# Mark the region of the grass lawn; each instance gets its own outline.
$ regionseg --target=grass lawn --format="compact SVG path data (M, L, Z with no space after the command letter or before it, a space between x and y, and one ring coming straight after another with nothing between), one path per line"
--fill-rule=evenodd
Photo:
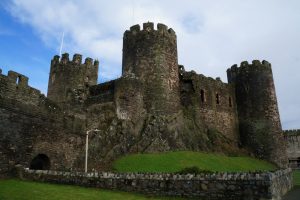
M300 186L300 170L297 170L293 172L294 186Z
M135 154L126 156L121 158L117 160L113 163L113 167L116 171L123 172L177 172L187 167L197 166L200 170L219 171L234 172L245 171L268 170L274 170L277 168L275 166L265 161L252 158L248 157L231 157L210 153L195 152L183 151L178 152L174 152L147 154Z
M183 151L179 152L172 152L152 154L138 154L126 156L119 159L114 162L113 167L120 172L177 172L187 167L197 166L199 169L213 171L225 171L230 172L264 170L276 170L275 166L265 161L247 157L231 157L210 153L194 152ZM23 181L13 179L11 180L0 180L0 200L81 200L110 200L121 199L132 200L155 199L159 200L168 199L175 199L177 198L159 197L147 197L143 195L132 193L99 189L87 188L75 186L59 185L35 182ZM293 173L294 177L295 185L300 185L300 171L298 171Z
M128 200L142 200L151 199L158 200L177 199L175 198L160 198L148 197L138 194L124 192L114 191L99 189L86 188L75 186L58 185L52 184L32 182L27 181L13 180L0 180L0 200L117 200L121 199Z

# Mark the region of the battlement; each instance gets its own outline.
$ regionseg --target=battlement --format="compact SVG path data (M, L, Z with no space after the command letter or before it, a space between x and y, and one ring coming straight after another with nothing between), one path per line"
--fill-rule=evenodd
M198 74L194 71L193 70L191 71L184 71L182 74L182 78L186 80L199 79L205 80L205 81L210 83L211 84L216 84L221 85L225 87L228 86L228 83L223 82L220 77L218 77L214 78L206 76L202 74Z
M2 75L2 78L10 82L11 83L15 83L17 86L22 87L29 87L28 85L28 81L30 79L26 76L17 72L9 70L7 76L2 74L2 70L0 68L0 75Z
M13 99L20 102L24 102L27 104L39 105L40 96L42 95L40 91L36 89L29 86L28 83L29 78L28 77L14 71L8 71L7 76L3 74L0 74L0 97L4 98L5 99L11 99L9 100L10 102L12 98Z
M172 28L167 28L169 27L161 23L159 23L157 24L157 28L155 31L154 27L154 23L152 22L146 22L148 23L143 23L143 29L141 29L139 24L137 24L133 26L130 27L130 30L126 30L124 34L125 36L128 35L136 35L140 33L151 33L149 32L158 33L167 36L176 37L176 33L175 32Z
M300 136L300 129L292 129L288 130L283 130L284 135L287 136Z
M68 101L72 101L73 97L79 97L84 99L87 92L89 86L97 84L98 74L99 61L88 57L87 57L82 64L82 55L78 54L74 54L71 61L68 53L64 53L61 57L57 55L52 58L51 62L51 66L49 78L48 89L48 98L57 103L62 102ZM83 91L79 94L75 93L71 91Z
M262 62L258 60L253 60L251 65L246 61L241 62L239 68L237 64L232 65L230 69L229 67L227 70L228 83L234 82L236 78L237 74L243 73L241 74L246 74L250 72L257 71L255 72L266 71L272 73L271 65L268 61L264 60Z
M51 61L51 65L63 64L61 65L70 64L75 66L82 65L93 65L94 67L98 67L99 65L99 61L97 60L93 61L93 59L88 57L85 60L83 64L82 61L82 55L78 54L74 54L72 60L69 59L69 54L67 53L63 53L61 59L59 55L55 55Z
M241 62L240 67L239 65L239 68L237 64L234 64L231 68L227 69L227 72L236 72L240 70L257 69L269 69L271 68L271 64L268 61L264 60L262 62L258 60L253 60L251 65L250 63L249 65L248 61L245 61Z

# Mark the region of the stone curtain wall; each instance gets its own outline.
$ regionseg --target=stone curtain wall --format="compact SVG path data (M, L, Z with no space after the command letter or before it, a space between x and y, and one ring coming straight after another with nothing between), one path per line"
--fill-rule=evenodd
M139 192L151 195L175 196L193 198L197 198L215 200L220 199L233 200L246 199L250 200L255 199L270 199L279 200L288 191L292 188L292 173L291 169L279 170L275 172L247 173L229 173L201 174L197 175L191 174L184 175L174 174L135 173L110 173L104 172L98 173L96 172L92 173L72 172L32 170L26 169L19 167L18 172L21 179L32 180L46 182L64 184L78 185L83 186L135 192Z
M0 73L0 177L9 175L16 164L21 164L28 167L33 158L39 154L44 154L50 157L51 169L58 169L63 170L67 168L75 168L77 158L79 158L79 166L84 159L84 147L85 135L83 134L85 129L85 120L79 117L73 115L68 111L63 110L53 102L47 98L37 90L29 86L27 77L14 71L9 71L7 76ZM81 170L84 165L77 167Z
M291 168L300 169L300 129L296 130L286 130L284 131L284 135L286 139L287 143L287 154L289 161L289 165Z
M235 101L235 93L234 88L232 84L223 83L219 78L215 79L193 72L183 72L181 76L180 86L181 96L181 102L185 109L190 111L185 113L186 117L190 118L194 118L204 123L203 129L207 128L211 130L217 130L221 134L232 141L235 146L237 146L239 141L238 124L238 119Z

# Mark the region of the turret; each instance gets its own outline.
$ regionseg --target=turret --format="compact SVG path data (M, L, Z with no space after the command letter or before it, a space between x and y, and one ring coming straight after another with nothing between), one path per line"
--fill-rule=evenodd
M49 78L48 89L48 98L58 103L64 103L70 101L71 94L75 89L79 89L82 93L87 93L89 86L97 84L99 62L97 60L93 62L93 59L89 58L86 58L84 63L82 63L82 56L78 54L74 55L72 60L69 60L69 54L63 54L61 60L58 55L54 56L51 62L51 66Z
M171 113L177 112L180 104L179 95L179 78L178 67L177 48L176 35L174 31L163 24L157 24L157 30L154 29L154 24L149 22L143 24L143 29L138 25L133 26L124 33L123 44L123 53L122 76L125 77L134 77L140 80L145 85L144 94L145 109L150 113L170 114Z
M286 157L286 146L284 142L277 102L271 66L269 62L265 61L261 62L255 59L250 65L247 61L241 63L240 67L234 65L229 69L227 70L228 82L235 84L236 99L239 122L240 137L243 146L247 148L252 152L254 152L257 157L271 161L282 167L286 166L287 162Z

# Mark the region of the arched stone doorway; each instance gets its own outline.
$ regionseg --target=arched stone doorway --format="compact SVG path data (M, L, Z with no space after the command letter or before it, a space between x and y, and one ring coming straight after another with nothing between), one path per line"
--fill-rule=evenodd
M49 170L50 168L50 160L48 156L44 154L38 154L37 156L33 158L30 164L30 169L39 170Z

